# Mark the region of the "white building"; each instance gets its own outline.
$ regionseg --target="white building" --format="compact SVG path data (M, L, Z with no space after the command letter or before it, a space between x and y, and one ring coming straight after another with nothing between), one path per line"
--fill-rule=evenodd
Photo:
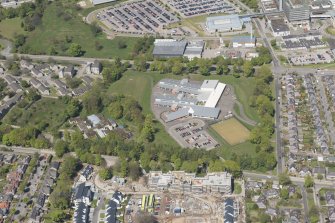
M236 36L232 38L233 47L236 48L242 47L247 48L252 48L256 47L256 38L251 36Z

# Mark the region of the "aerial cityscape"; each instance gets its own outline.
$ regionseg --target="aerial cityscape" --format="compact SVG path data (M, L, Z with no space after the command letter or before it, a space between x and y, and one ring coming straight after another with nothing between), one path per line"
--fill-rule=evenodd
M0 0L0 223L59 223L63 222L84 223L325 223L335 223L335 0L4 0Z

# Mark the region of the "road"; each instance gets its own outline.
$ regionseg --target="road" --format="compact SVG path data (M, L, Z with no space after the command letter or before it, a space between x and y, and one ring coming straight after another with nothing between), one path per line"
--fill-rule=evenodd
M277 163L277 170L278 174L283 173L283 167L285 166L284 161L282 148L282 144L280 128L280 110L281 112L280 105L280 98L279 100L280 94L280 85L278 76L276 76L274 80L275 84L275 93L276 97L275 104L275 123L276 129L275 127L276 143Z
M301 190L302 197L304 209L304 214L305 212L304 216L305 222L308 223L310 222L308 218L309 209L308 208L307 194L306 190L303 185L299 185L299 186Z

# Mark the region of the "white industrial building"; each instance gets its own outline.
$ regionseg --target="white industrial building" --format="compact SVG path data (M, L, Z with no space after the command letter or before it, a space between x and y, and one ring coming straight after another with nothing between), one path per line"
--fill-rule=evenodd
M150 171L148 175L148 185L150 189L157 190L161 190L180 191L198 193L214 193L231 194L232 190L233 179L231 174L227 172L222 172L208 173L202 177L197 177L195 173L187 173L183 171L171 171L167 173L163 173L160 171Z
M217 16L211 17L207 17L206 22L206 27L207 31L211 33L220 32L239 31L243 29L243 21L238 17L240 16L233 14L235 15Z
M93 5L97 5L107 3L117 1L115 0L91 0L91 1Z
M256 38L251 36L235 36L235 38L234 36L232 40L233 46L233 48L237 48L241 47L250 48L256 47Z
M159 87L164 90L170 92L167 94L163 94L155 95L155 105L169 107L171 107L173 111L165 115L165 121L168 122L184 117L189 116L210 119L217 119L220 113L220 108L216 108L217 105L225 89L226 85L221 83L217 80L204 80L202 84L197 84L191 83L186 79L181 80L166 79L162 79L158 84Z

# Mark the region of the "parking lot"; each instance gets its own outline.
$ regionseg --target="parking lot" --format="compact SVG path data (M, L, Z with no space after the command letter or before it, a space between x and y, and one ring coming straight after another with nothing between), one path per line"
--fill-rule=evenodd
M193 1L185 0L165 0L164 2L166 3L173 8L179 13L183 15L185 17L197 16L205 14L220 13L235 13L239 12L239 9L237 8L231 3L225 0L191 0Z
M334 55L328 50L327 52L326 50L324 51L314 52L307 54L289 57L289 62L293 65L302 65L315 64L326 63L330 63L334 61Z
M119 5L118 7L112 7L101 11L97 16L98 20L99 20L112 30L116 32L134 34L145 34L150 33L152 34L162 32L165 26L171 23L174 23L180 21L177 17L167 10L157 2L152 0L146 0Z
M188 121L177 124L171 127L170 126L169 132L170 131L172 136L181 144L185 147L194 148L201 148L210 149L215 148L218 144L207 132L204 128L205 124L202 120L197 119L193 119Z

